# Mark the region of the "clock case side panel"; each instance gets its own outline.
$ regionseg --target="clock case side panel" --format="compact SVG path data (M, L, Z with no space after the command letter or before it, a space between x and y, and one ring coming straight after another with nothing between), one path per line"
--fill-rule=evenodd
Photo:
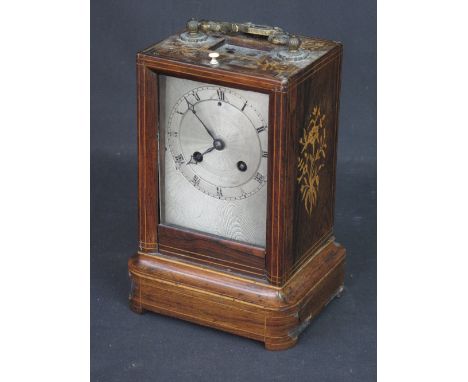
M139 250L145 252L154 252L158 250L158 240L157 225L159 221L158 158L157 130L158 80L157 75L143 64L137 63L137 119L138 153L138 209L139 231Z
M268 241L271 245L266 260L266 267L267 279L272 285L281 286L285 281L284 276L285 262L286 258L284 245L286 242L284 235L286 231L285 223L288 207L287 198L285 194L287 182L288 156L286 152L288 135L287 132L287 107L289 96L288 90L284 88L274 94L270 101L270 107L274 112L275 117L269 125L273 127L269 137L269 144L271 156L269 171L269 175L270 197L271 207L268 211L268 218L271 223L267 231L267 237Z
M286 194L291 203L286 213L284 275L285 280L290 277L310 258L320 252L322 248L334 240L333 231L334 215L338 125L340 82L342 54L342 45L338 45L308 72L304 73L291 88L289 100L289 131L288 146L289 170Z
M268 163L266 248L264 249L182 229L160 224L158 181L158 109L158 74L167 75L224 86L265 93L269 95L269 133L268 144L270 153L278 148L273 146L277 139L272 138L280 133L281 124L276 122L280 113L279 106L285 100L280 81L262 77L241 76L214 68L205 68L156 57L148 57L141 53L137 55L138 73L138 100L139 198L140 252L146 254L161 255L196 263L229 272L234 272L266 280L265 264L276 264L281 252L279 245L281 241L278 226L283 215L278 207L279 192L274 190L274 182L278 183L280 179L278 164L279 156L269 154Z

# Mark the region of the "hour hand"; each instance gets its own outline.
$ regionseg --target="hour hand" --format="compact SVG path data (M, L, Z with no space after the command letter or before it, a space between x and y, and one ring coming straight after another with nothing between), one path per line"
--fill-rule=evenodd
M195 164L196 164L203 161L203 156L208 153L214 150L215 148L216 147L212 146L206 150L202 153L201 153L197 151L193 153L189 162L187 162L187 165L192 163Z
M206 155L205 154L210 152L215 149L215 146L213 146L209 148L202 153L202 155Z

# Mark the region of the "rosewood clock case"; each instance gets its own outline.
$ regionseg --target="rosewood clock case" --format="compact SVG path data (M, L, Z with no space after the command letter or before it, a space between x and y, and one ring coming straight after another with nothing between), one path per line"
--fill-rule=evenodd
M339 101L342 45L337 42L301 36L290 36L278 28L257 28L252 24L225 24L210 22L191 23L185 31L175 34L137 54L138 178L139 243L137 253L129 259L129 272L131 281L130 306L135 312L151 311L175 317L264 342L266 349L277 350L289 348L295 344L300 333L331 299L342 292L344 279L345 249L335 242L333 233ZM215 85L267 94L269 98L266 242L265 247L259 247L189 230L162 224L160 219L159 160L159 106L161 101L158 84L160 76L171 76ZM215 65L209 53L219 53Z

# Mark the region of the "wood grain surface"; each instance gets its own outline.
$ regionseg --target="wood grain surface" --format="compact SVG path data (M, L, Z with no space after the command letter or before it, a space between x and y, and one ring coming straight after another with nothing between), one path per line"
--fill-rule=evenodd
M264 342L266 348L272 350L282 350L295 345L299 335L330 300L343 290L345 249L331 242L301 267L299 271L281 288L275 287L267 283L224 273L181 262L162 256L152 256L139 253L129 260L129 269L133 287L130 296L130 306L137 314L147 310L171 316L236 334Z

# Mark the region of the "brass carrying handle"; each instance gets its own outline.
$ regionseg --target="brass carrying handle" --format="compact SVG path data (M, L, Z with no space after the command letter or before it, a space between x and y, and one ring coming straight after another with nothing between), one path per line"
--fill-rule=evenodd
M283 45L288 45L289 36L288 33L284 32L282 28L264 25L260 25L249 22L241 23L237 23L218 21L202 20L198 22L198 29L204 32L215 32L228 33L239 32L251 35L268 37L268 40L274 44Z
M259 25L248 22L244 23L236 23L216 21L202 20L199 23L199 28L205 32L209 31L214 32L221 32L225 33L236 32L240 32L253 35L270 37L268 36L278 33L284 33L282 29L278 27L274 27L263 25Z
M187 22L187 33L195 36L201 32L233 33L238 32L251 35L268 37L268 41L274 44L281 45L287 45L290 51L298 51L301 41L296 36L292 36L278 27L273 27L265 25L260 25L249 22L241 23L234 23L230 22L205 20L197 21L196 19L192 19Z

